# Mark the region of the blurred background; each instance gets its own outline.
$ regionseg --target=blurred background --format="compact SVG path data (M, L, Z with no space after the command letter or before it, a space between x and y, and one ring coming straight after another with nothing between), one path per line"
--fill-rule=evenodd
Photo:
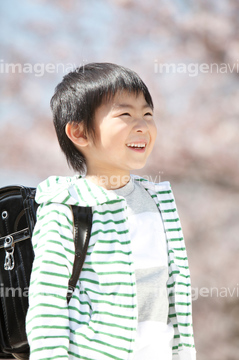
M138 72L151 91L155 105L155 117L158 128L157 143L146 168L136 173L159 181L169 180L172 185L184 231L192 277L194 329L198 360L235 360L239 358L239 207L239 169L238 165L239 149L239 0L173 0L107 0L47 0L11 0L0 2L0 168L0 186L12 184L36 185L50 175L72 175L59 148L53 128L49 103L55 87L64 75L78 66L91 62L113 62L130 68Z

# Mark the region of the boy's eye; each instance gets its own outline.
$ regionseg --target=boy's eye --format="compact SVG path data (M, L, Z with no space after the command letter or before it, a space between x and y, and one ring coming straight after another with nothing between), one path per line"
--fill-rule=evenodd
M125 113L121 114L121 116L130 116L130 114L128 113Z
M153 116L153 114L149 112L148 112L143 116Z

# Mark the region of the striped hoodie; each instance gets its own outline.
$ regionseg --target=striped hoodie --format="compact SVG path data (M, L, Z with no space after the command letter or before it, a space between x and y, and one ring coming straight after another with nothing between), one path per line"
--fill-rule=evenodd
M108 191L79 176L74 177L51 177L39 185L37 189L36 200L40 205L38 209L37 220L32 240L35 253L29 293L29 307L26 324L27 334L31 352L30 360L46 359L127 360L132 359L137 326L137 298L135 281L125 199L113 192ZM195 353L192 324L190 276L185 245L180 222L170 183L166 181L156 184L139 177L132 176L134 181L138 181L152 197L162 215L168 249L169 279L167 284L169 300L169 317L174 327L173 360L195 360ZM91 206L93 213L93 221L89 247L78 284L68 306L66 299L68 281L71 275L74 258L73 225L73 217L70 205Z

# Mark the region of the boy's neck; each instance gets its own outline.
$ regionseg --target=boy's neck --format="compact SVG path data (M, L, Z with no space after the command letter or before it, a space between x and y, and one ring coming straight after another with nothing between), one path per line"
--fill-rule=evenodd
M130 175L129 173L125 174L120 174L116 175L108 174L102 173L104 174L98 174L88 173L88 171L85 177L85 178L89 180L95 184L104 188L108 190L112 190L120 188L126 185L130 180Z

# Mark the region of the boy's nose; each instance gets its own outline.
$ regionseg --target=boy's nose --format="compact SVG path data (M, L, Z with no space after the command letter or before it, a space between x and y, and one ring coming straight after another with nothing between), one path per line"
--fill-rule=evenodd
M147 131L148 130L148 126L147 122L144 119L140 119L139 121L138 119L135 125L135 131L137 132L141 132L143 133Z

